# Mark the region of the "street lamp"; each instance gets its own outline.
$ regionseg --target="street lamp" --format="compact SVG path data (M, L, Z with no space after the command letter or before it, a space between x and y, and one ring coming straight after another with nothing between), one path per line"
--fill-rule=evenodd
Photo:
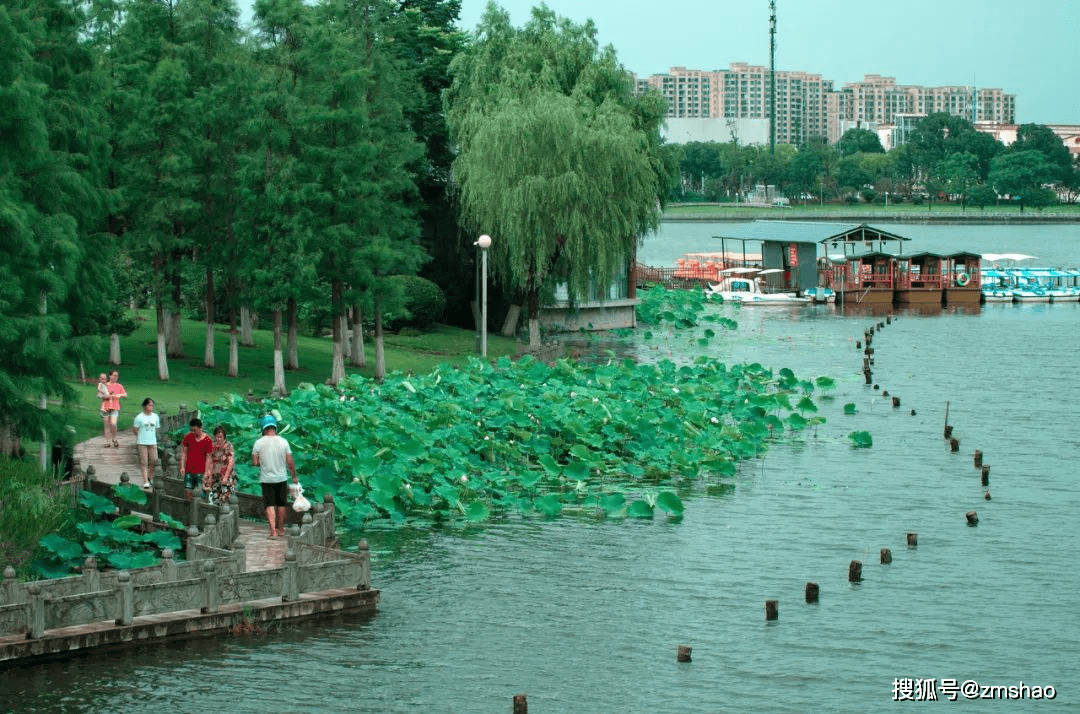
M889 196L889 192L885 190L885 211L887 212L888 208Z
M481 336L480 351L482 357L487 357L487 250L491 244L491 239L489 235L485 234L480 236L474 244L480 248L481 254L481 315L480 324Z

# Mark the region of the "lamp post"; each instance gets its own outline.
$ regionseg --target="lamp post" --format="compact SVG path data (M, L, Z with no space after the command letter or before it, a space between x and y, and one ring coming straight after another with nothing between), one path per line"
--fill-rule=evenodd
M889 196L889 192L885 190L885 211L887 212L888 208Z
M481 356L486 357L487 353L487 250L491 244L491 239L489 235L485 234L480 236L474 244L480 248L481 254L481 308L480 331L481 337L480 348Z

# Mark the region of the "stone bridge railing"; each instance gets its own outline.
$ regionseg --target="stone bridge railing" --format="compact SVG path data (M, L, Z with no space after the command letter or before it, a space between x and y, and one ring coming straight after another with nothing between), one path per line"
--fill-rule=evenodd
M108 621L118 626L131 625L133 618L189 610L213 614L223 605L279 597L283 602L296 601L302 594L342 588L371 589L370 555L365 541L356 553L339 550L334 521L335 506L330 495L302 516L291 511L284 564L278 568L247 572L245 544L239 538L241 516L264 517L260 496L235 494L230 504L210 505L199 499L187 501L180 478L165 474L171 462L165 457L165 468L155 479L155 486L146 505L136 505L115 497L112 485L94 481L92 469L74 474L72 489L85 488L115 501L118 513L139 513L145 519L144 528L167 528L159 514L166 513L188 525L181 535L186 560L177 561L172 550L163 550L160 564L147 568L99 571L95 558L87 558L81 574L63 578L17 583L13 567L6 568L0 590L0 635L25 634L27 638L42 638L47 630Z
M161 564L147 568L99 571L94 558L88 558L80 575L44 581L16 582L14 568L6 567L0 590L0 635L25 634L27 638L42 638L47 630L110 621L117 626L132 625L133 618L189 610L213 614L223 605L278 597L284 602L297 601L301 594L341 588L368 590L371 586L370 555L366 542L362 541L356 554L316 544L324 538L326 524L306 513L303 524L287 527L287 551L282 568L246 572L243 542L236 541L231 551L188 539L188 551L196 556L178 563L169 549L163 550ZM228 509L223 522L209 523L206 535L231 529L227 522L236 519L236 512Z

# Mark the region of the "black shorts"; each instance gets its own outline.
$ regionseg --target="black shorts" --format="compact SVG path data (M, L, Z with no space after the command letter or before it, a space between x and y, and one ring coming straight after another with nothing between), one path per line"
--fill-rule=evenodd
M275 483L265 483L261 484L264 507L287 507L287 495L288 491L287 482L279 482Z

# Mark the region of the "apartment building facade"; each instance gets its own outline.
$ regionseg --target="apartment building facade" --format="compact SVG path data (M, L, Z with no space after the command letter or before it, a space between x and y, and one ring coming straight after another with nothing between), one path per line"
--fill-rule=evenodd
M777 71L775 75L776 89L775 137L778 143L800 144L812 137L826 137L829 142L836 142L848 128L857 127L874 129L880 125L895 125L901 117L942 112L964 117L977 123L1015 124L1015 96L998 89L963 86L930 87L897 84L895 78L869 74L862 81L847 84L835 90L832 81L808 72ZM727 70L704 71L673 67L669 73L634 79L637 91L655 88L668 101L668 118L768 119L770 115L770 74L768 68L733 62Z

